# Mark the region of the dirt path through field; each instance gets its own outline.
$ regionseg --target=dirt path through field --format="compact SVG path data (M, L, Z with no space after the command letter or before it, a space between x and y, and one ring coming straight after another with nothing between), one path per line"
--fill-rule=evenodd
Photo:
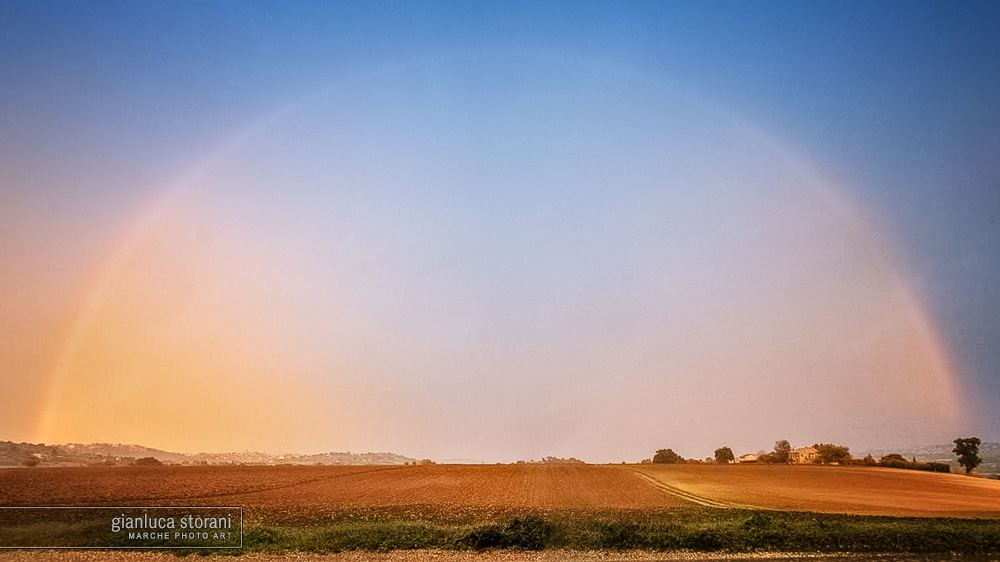
M660 479L637 470L634 471L651 485L675 498L706 507L724 508L729 509L735 508L744 509L760 509L753 506L712 499L698 495L668 484Z
M825 466L758 465L640 465L633 468L650 479L652 484L694 502L715 507L734 507L867 515L1000 518L1000 482L955 474L945 474L882 468Z

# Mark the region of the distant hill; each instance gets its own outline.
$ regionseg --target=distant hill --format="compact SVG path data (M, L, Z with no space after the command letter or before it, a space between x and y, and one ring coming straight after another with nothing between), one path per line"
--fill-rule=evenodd
M862 456L870 454L877 459L886 454L893 453L898 453L908 459L915 458L920 462L928 462L932 461L949 463L952 467L952 472L964 472L958 464L956 457L952 451L954 444L937 444L931 445L908 446L894 449L874 449L857 454L854 456ZM983 463L977 468L977 472L984 474L1000 474L1000 443L994 442L984 442L980 447L979 455L983 459Z
M297 454L278 455L246 451L242 452L185 454L165 451L137 445L104 443L53 445L0 441L0 466L66 466L131 465L138 459L151 457L165 464L190 465L279 465L283 464L300 465L399 465L417 461L411 458L391 453L367 453L333 452L307 455Z

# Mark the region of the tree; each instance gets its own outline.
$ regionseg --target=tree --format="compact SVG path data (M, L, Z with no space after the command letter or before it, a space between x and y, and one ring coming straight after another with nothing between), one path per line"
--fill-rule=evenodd
M714 453L715 462L719 464L727 464L733 462L735 458L733 451L727 445L726 447L722 447L715 450Z
M763 463L769 463L782 464L790 462L790 454L792 450L790 443L786 440L779 440L775 442L773 451L768 453L762 452L758 453L758 462Z
M897 453L891 453L882 456L877 463L881 466L892 468L908 468L909 464L901 454Z
M683 457L682 457L670 449L661 449L657 451L652 460L653 463L668 464L676 464L684 461Z
M954 440L955 447L952 452L958 456L958 463L965 469L966 474L970 474L983 460L978 454L981 441L978 437L970 437L966 438L958 438Z
M850 461L852 458L848 447L831 444L814 444L813 447L817 451L818 455L816 462L824 464L830 464Z
M790 443L786 440L780 440L775 442L773 462L780 463L788 463L792 449Z

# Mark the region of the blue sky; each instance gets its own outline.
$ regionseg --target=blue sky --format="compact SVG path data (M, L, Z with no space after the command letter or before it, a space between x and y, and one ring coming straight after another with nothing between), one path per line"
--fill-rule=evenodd
M447 3L60 3L6 2L0 5L0 270L10 284L0 299L0 320L10 328L0 389L24 399L0 418L3 438L130 441L175 448L393 449L408 455L511 459L549 455L623 461L676 442L682 455L707 456L714 447L769 448L774 440L842 440L859 449L967 432L1000 440L1000 352L997 347L1000 204L1000 10L992 3ZM734 432L724 427L757 411L740 401L774 387L807 404L820 404L840 381L886 399L883 409L846 390L829 399L824 421L802 426L790 416ZM188 428L218 423L220 439L195 437L186 429L131 432L112 429L135 413L128 403L169 391L145 379L153 374L201 389L167 401ZM294 423L257 441L224 419L258 411L269 395L281 395L286 415L330 407L343 414L304 415L297 423L341 428L289 440ZM89 432L68 432L72 417L35 424L54 403L83 412L85 403L58 403L86 380L97 397L112 380L130 380ZM904 370L926 368L910 385L925 388L936 375L934 342L940 342L962 415L928 414L923 424L945 428L938 435L902 412L945 406L907 387ZM235 382L248 356L263 366L213 419L204 379ZM714 407L735 413L703 431L653 431L625 413L643 398L633 411L653 424L678 424ZM188 363L163 363L234 322L233 338L192 352ZM742 370L717 359L729 353L744 366L773 346L789 356ZM691 405L675 418L652 413L668 396ZM835 345L819 344L858 325L881 326ZM901 305L880 309L880 296L899 289ZM857 381L880 378L878 364L897 374L870 388ZM669 313L706 323L656 323ZM135 424L162 425L172 411L164 405L162 414ZM810 334L801 343L782 345L796 333ZM382 421L358 428L366 412ZM636 435L612 447L617 432ZM447 435L468 422L465 438ZM340 404L353 392L356 412ZM497 452L477 445L498 438ZM197 231L190 245L177 234ZM895 387L901 404L887 405Z

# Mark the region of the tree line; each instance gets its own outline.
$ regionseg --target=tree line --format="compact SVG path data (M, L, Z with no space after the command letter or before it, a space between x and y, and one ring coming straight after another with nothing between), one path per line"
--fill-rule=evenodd
M890 453L876 460L870 454L860 459L853 458L848 447L829 443L817 443L811 446L817 454L812 462L816 464L843 464L912 469L936 472L950 472L950 464L943 462L920 462L915 459L907 460L899 453ZM671 464L713 462L717 464L727 464L735 462L736 458L731 448L725 446L714 450L714 459L710 458L703 461L685 459L671 449L658 449L651 460L653 464ZM978 437L955 438L953 452L956 456L958 464L965 469L966 474L970 474L982 461L978 454L981 441ZM773 464L783 464L792 462L793 449L787 440L777 440L771 452L758 454L754 462Z

